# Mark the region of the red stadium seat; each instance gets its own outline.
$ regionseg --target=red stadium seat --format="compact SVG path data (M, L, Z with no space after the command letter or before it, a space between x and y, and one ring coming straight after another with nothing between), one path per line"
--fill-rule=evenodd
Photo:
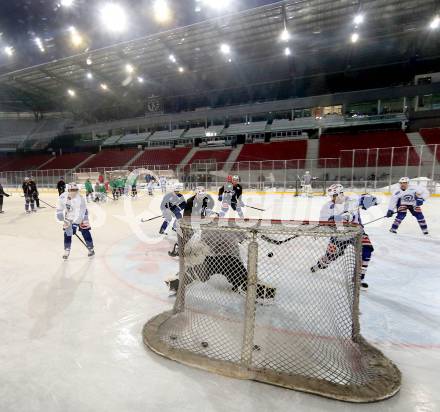
M64 154L55 158L50 162L42 167L41 170L58 169L72 169L85 160L92 154L89 153L80 152L76 153L72 153Z
M178 148L146 149L142 155L137 159L132 166L136 166L139 167L143 166L162 165L170 165L171 168L176 168L173 166L180 164L185 157L192 148L187 147L182 148Z
M436 157L439 162L440 160L440 128L433 128L431 129L421 129L419 132L423 139L427 145L430 145L430 147L433 152L435 151L435 146L433 145L439 145L436 151Z
M52 156L48 154L38 154L34 155L20 157L16 157L14 160L0 164L0 171L16 171L35 170L39 168L43 164L49 160Z
M114 150L108 149L101 151L97 154L85 164L81 168L111 167L121 167L128 163L139 151L136 149Z
M351 167L353 163L353 152L343 152L356 149L354 160L354 166L375 165L377 160L377 166L388 166L392 164L395 166L402 166L406 164L408 156L408 164L415 166L419 164L419 157L413 147L407 148L412 145L407 136L403 131L397 130L389 131L376 131L356 133L327 134L323 134L320 139L319 155L321 168L325 165L325 158L336 158L341 157L341 167Z
M188 164L196 163L203 163L204 160L210 161L218 163L225 163L228 158L232 150L230 149L218 149L214 150L198 150L190 160Z

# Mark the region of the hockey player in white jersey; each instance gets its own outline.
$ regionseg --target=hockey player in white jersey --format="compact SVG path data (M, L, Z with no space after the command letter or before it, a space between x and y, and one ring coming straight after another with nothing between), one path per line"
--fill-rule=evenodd
M79 194L79 189L76 183L70 183L67 187L67 192L62 193L58 200L56 211L56 216L58 221L63 222L64 238L64 253L63 257L66 261L70 253L72 241L72 236L76 234L77 230L81 232L88 250L88 256L91 257L95 255L93 240L90 231L91 229L88 217L88 212L85 199Z
M387 214L388 219L395 214L394 210L397 209L397 215L389 231L396 234L400 225L405 218L408 210L417 220L420 228L425 235L429 235L427 224L424 216L422 212L421 207L428 198L430 193L424 188L419 186L417 187L409 187L410 179L407 177L402 177L399 181L400 189L394 193L390 201Z
M165 176L160 176L159 179L159 183L162 193L166 193L167 185L167 180Z
M339 184L334 184L328 188L327 192L331 200L323 205L320 215L320 222L331 222L336 224L351 223L359 224L363 227L360 214L360 209L366 210L379 204L378 199L374 196L366 194L359 196L345 196L343 186ZM345 250L350 242L333 237L331 237L325 254L311 269L312 272L325 269L334 261L344 254ZM361 284L362 288L368 288L368 284L364 280L371 257L374 248L367 234L363 231L362 240L362 261Z
M314 180L314 179L310 173L309 171L306 171L304 175L302 177L301 182L302 190L305 196L310 197L312 189L312 180Z
M176 230L176 226L177 220L181 219L183 210L185 209L186 203L185 199L181 193L180 193L183 187L180 183L174 184L174 191L165 195L163 199L160 207L163 215L164 221L160 229L159 233L162 234L164 233L168 226L174 218L176 219L173 225L173 230Z

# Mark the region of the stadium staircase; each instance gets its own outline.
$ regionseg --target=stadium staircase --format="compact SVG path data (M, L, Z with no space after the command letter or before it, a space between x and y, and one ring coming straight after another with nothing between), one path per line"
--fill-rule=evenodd
M75 166L72 170L76 170L82 167L83 165L87 163L96 156L96 154L92 154L89 156L84 160Z
M45 162L40 165L37 170L41 170L41 169L45 168L46 165L50 165L55 159L56 157L54 156L52 157Z
M237 145L237 147L231 151L231 152L224 165L223 172L228 173L232 170L233 166L240 154L243 147L243 145Z
M313 160L318 159L319 155L319 139L310 139L306 142L308 142L307 146L307 150L306 159L309 160Z
M135 154L135 156L130 159L124 166L125 167L131 166L132 164L136 162L137 159L143 155L143 150L139 150L139 152Z
M428 149L426 148L422 148L420 147L426 145L426 144L420 133L416 132L412 132L414 133L407 133L408 138L415 150L419 158L423 159L424 162L428 162L431 163L434 161L434 157L432 152Z
M181 167L183 167L187 165L194 156L198 150L198 148L197 147L193 147L186 155L182 160L179 165Z

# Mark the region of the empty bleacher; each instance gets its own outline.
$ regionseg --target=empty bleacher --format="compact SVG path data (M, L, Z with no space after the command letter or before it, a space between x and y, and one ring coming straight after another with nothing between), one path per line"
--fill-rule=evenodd
M204 161L211 162L221 163L225 163L231 153L232 149L217 149L215 150L200 150L195 153L188 163L188 164L197 163L204 163Z
M109 137L104 141L103 146L109 146L116 145L121 137L123 136L119 135L115 135L110 137Z
M39 123L32 119L19 120L1 119L0 124L0 142L3 136L10 136L27 135L31 133L39 124Z
M253 133L257 133L264 132L266 129L267 121L260 121L258 122L252 122L236 124L230 124L230 126L223 131L222 135L227 136L244 134Z
M72 153L64 154L60 156L54 157L54 159L42 167L41 170L58 169L73 169L82 162L86 160L91 154L83 152L76 153Z
M150 133L142 133L138 134L128 134L123 136L119 139L118 144L144 144L147 142L148 138L150 135Z
M240 162L240 169L244 168L242 162L250 162L263 161L261 168L265 169L276 168L282 168L286 165L284 161L290 160L294 161L291 167L303 167L307 152L307 140L287 140L268 143L257 143L244 145L236 161L237 163ZM259 164L250 164L249 168L260 168ZM235 165L234 170L238 167ZM295 161L299 159L301 161Z
M13 160L4 164L0 164L0 171L18 171L35 170L37 169L51 158L51 155L47 154L36 154L34 155L17 157Z
M178 165L185 157L192 148L186 147L184 148L176 148L172 149L168 148L158 149L146 149L144 152L131 166L139 167L141 166L164 165Z
M200 138L213 137L220 136L225 126L221 125L215 125L207 128L207 129L203 127L194 128L190 128L185 134L185 138Z
M408 165L418 165L419 161L419 157L410 142L406 134L400 130L392 130L388 131L374 131L357 133L323 134L320 139L319 155L320 159L320 166L325 166L325 158L331 158L333 159L341 157L341 167L350 167L354 164L356 166L365 166L367 165L374 166L377 162L377 166L388 166L392 164L395 166L404 166L408 160ZM353 149L357 149L353 158Z
M427 145L431 145L430 147L430 148L433 153L435 152L437 160L440 161L440 132L440 128L432 128L430 129L420 129L419 133L422 137L424 141ZM433 145L439 145L438 147L432 146Z
M121 167L125 165L138 153L138 149L127 149L123 150L111 149L104 149L98 153L91 159L80 167L83 168L110 167Z

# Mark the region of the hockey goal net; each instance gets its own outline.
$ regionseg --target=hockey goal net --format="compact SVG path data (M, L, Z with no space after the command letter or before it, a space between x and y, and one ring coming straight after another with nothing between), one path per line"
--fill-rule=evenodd
M178 232L180 261L179 287L174 308L151 319L144 327L143 336L145 345L157 353L185 364L230 376L260 381L341 400L356 402L368 402L389 398L399 390L401 377L398 368L380 352L365 341L360 334L359 321L359 302L362 228L354 225L324 226L316 223L257 221L237 222L219 219L195 222L183 219Z

